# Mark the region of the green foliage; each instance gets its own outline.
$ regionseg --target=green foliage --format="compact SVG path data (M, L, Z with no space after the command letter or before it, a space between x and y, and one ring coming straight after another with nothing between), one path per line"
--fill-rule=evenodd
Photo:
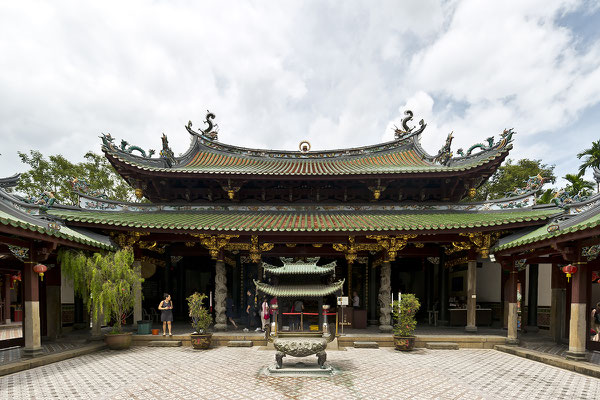
M61 271L64 275L72 281L75 293L81 297L89 310L90 287L89 285L91 280L93 264L90 258L83 252L70 249L61 248L58 253L57 261L60 265Z
M506 197L507 193L511 192L516 189L525 187L527 180L532 176L537 176L539 173L544 179L544 184L549 183L553 183L557 180L554 174L554 165L543 164L541 160L535 160L523 159L519 160L515 163L509 159L504 165L500 166L488 181L478 189L475 201L481 201Z
M33 197L37 196L44 191L52 192L60 204L76 205L78 199L76 194L72 192L71 182L72 178L82 179L88 182L91 190L99 190L111 199L125 201L135 201L134 191L113 168L104 156L89 151L85 156L85 161L76 164L69 161L61 155L50 155L47 160L42 153L36 150L32 150L28 153L18 152L22 162L30 166L30 170L21 174L17 187L17 191Z
M207 309L204 307L203 303L207 296L201 293L195 292L187 298L189 311L189 315L192 320L192 326L195 331L199 333L205 333L208 328L213 321L212 317Z
M133 263L134 259L133 252L129 247L114 253L109 253L105 255L98 253L88 256L83 252L63 249L59 250L58 261L61 266L61 270L73 283L75 292L82 297L87 306L88 311L91 309L96 319L100 314L104 314L105 321L114 320L113 333L120 333L122 329L121 322L131 314L134 306L135 298L134 294L137 287L141 290L141 284L143 280L140 276L140 267L134 268Z
M577 154L578 159L585 157L582 163L579 168L579 176L583 176L586 170L593 167L600 168L600 140L592 142L592 147Z
M565 191L572 197L579 195L579 196L583 197L590 196L594 188L594 183L589 181L584 180L580 175L568 174L563 177L570 183L565 187Z
M536 204L550 204L555 195L555 192L551 189L546 189L541 196L539 196L536 200Z
M94 317L97 318L102 313L106 320L114 320L113 331L120 334L122 321L132 313L135 300L135 289L141 290L142 279L139 266L133 267L134 257L132 248L127 248L103 256L97 252L92 256L93 264L92 277L90 283L90 293L92 300Z
M417 324L416 315L420 307L420 303L414 294L407 293L401 295L401 301L394 301L392 306L393 312L392 312L395 323L394 326L394 334L400 336L405 337L412 336Z

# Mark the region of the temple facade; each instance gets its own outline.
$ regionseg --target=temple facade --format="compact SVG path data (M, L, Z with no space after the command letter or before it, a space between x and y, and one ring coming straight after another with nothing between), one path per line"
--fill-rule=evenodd
M334 265L336 294L351 295L356 292L370 325L378 325L381 332L391 332L391 294L411 291L423 302L422 318L431 310L440 324L462 325L467 331L476 332L478 325L495 323L512 328L517 287L512 272L526 265L549 263L553 272L562 263L556 254L543 260L517 255L512 249L527 249L527 245L508 247L497 242L551 225L571 208L557 205L535 205L535 194L543 182L536 176L502 200L471 202L479 187L493 174L511 151L514 132L510 129L466 149L451 150L452 133L434 156L424 151L419 142L427 124L414 124L409 110L393 141L370 146L326 151L311 151L310 142L301 142L297 151L251 149L220 143L213 113L206 116L204 129L194 129L191 121L185 127L192 143L182 156L175 156L164 133L159 154L103 134L101 148L114 168L135 190L136 196L147 201L138 203L116 202L86 191L86 185L74 185L79 195L79 208L54 204L42 211L39 204L22 204L18 199L5 193L4 201L30 215L100 239L103 244L84 242L87 248L133 246L145 280L134 320L141 319L144 311L157 307L163 292L171 293L175 304L185 304L184 298L194 291L214 293L216 329L227 329L226 298L230 295L240 316L247 304L246 290L278 291L259 282L265 274L272 275L281 257L299 262L319 257L321 265ZM175 308L176 317L186 318L184 307ZM0 237L0 243L9 244L14 235ZM520 289L524 292L526 277L522 276ZM19 263L10 256L11 265Z

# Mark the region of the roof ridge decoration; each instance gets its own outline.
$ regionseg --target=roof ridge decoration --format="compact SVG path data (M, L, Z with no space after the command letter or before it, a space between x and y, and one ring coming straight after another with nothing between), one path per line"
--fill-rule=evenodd
M0 178L0 188L6 188L13 187L17 186L18 182L19 179L21 174L17 173L12 176L4 178Z
M420 128L415 131L413 130L417 127L409 127L408 122L412 120L413 116L413 112L410 110L405 110L404 114L407 116L401 121L403 130L398 129L400 128L395 127L395 140L401 140L406 139L413 136L419 135L423 132L427 125L422 118L419 122Z
M203 136L209 139L214 141L218 141L218 124L213 124L212 120L213 120L217 117L207 109L206 120L203 122L209 126L203 130L199 130L199 132L192 130L192 121L190 120L186 126L186 130L191 134L197 136Z
M147 152L140 147L134 145L130 145L126 140L122 139L119 148L117 148L114 142L114 139L110 133L105 134L104 133L99 137L103 140L103 145L110 149L120 151L124 153L133 155L133 151L136 151L140 153L140 157L145 158L151 158L155 154L155 150L151 149Z

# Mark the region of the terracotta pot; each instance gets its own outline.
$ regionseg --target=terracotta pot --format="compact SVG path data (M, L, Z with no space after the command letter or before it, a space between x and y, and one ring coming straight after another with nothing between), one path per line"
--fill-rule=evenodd
M152 330L152 335L158 335L159 333L159 329L152 329L151 332Z
M109 348L109 349L116 350L128 349L131 345L132 339L132 335L131 331L126 333L116 334L106 334L104 338L105 342Z
M196 349L208 349L210 348L212 333L208 333L204 334L191 334L191 343L193 348Z
M398 336L394 336L394 339L395 349L401 351L410 351L414 349L415 343L415 339L417 339L413 336L407 337Z

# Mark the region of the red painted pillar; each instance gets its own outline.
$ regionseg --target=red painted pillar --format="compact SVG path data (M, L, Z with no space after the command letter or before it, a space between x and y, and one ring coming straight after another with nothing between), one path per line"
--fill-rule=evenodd
M2 290L2 296L4 303L3 315L2 318L7 325L11 322L10 310L11 304L11 300L10 283L12 278L10 274L5 274L4 280L4 284Z

